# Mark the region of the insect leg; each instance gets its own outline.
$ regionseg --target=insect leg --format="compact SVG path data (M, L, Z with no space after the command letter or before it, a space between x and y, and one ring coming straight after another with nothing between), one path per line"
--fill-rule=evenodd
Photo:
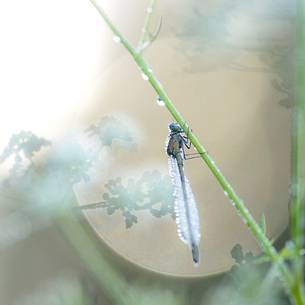
M187 154L185 157L185 160L196 159L194 158L199 158L202 156L200 155L194 156L190 156L190 158Z
M186 160L186 157L184 145L182 145L182 147L183 159ZM183 141L185 145L184 138L183 140Z
M187 131L185 135L186 136L182 136L183 140L184 143L187 148L190 149L192 144L189 138L189 131L192 130L188 127L190 126L187 126Z
M201 158L201 156L208 153L209 152L206 152L202 153L195 153L185 154L185 160L193 159L197 158Z
M189 149L191 148L191 142L188 137L184 136L183 137L183 141L185 146Z

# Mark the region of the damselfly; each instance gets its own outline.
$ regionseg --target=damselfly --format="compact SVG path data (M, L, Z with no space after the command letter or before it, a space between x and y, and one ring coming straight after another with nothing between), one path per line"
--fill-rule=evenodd
M198 212L194 196L187 178L184 173L184 162L187 158L185 152L185 147L189 149L191 145L187 135L185 135L181 127L176 123L170 123L169 128L170 132L168 138L168 143L166 149L168 157L169 171L174 189L175 205L175 212L178 235L182 241L190 247L192 252L192 258L195 265L199 265L199 249L198 249L200 238L200 225Z

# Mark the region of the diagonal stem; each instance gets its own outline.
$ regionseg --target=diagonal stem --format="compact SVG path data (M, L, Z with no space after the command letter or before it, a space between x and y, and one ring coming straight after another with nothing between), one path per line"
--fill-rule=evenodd
M271 243L242 201L233 189L224 176L220 171L213 160L191 130L168 96L160 82L154 74L142 56L133 48L129 42L119 31L111 21L100 5L99 5L93 0L89 0L97 10L114 35L118 36L122 44L130 54L155 91L175 120L188 135L189 139L220 185L224 192L228 197L240 216L248 227L258 242L263 250L277 266L279 271L280 276L283 281L286 288L289 291L294 303L300 305L300 304L305 305L305 302L300 302L292 293L293 278L286 264Z
M103 288L106 294L110 297L114 304L130 305L134 303L133 295L129 293L130 289L130 285L128 283L117 270L109 262L108 258L103 255L97 246L95 241L78 220L67 211L63 209L57 213L55 220L60 229L64 234L67 240L75 250L84 264L91 273L98 281Z

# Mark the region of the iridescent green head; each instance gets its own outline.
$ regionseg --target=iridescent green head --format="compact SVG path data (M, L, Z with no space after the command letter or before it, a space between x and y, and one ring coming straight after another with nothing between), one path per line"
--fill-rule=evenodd
M178 123L174 122L170 124L169 123L169 128L171 132L175 132L179 133L177 132L182 132L182 130Z

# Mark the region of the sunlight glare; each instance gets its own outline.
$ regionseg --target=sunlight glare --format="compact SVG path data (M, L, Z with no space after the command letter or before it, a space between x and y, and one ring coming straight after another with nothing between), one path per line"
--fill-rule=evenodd
M74 125L78 113L86 109L86 101L91 94L92 85L99 74L104 63L103 55L105 54L104 40L108 38L104 34L105 28L89 1L57 0L50 1L34 0L24 1L18 0L16 1L1 1L0 6L0 35L1 39L0 62L0 81L1 85L0 96L2 108L0 122L0 151L8 141L11 135L22 130L29 130L41 136L52 138L60 135L65 127Z

